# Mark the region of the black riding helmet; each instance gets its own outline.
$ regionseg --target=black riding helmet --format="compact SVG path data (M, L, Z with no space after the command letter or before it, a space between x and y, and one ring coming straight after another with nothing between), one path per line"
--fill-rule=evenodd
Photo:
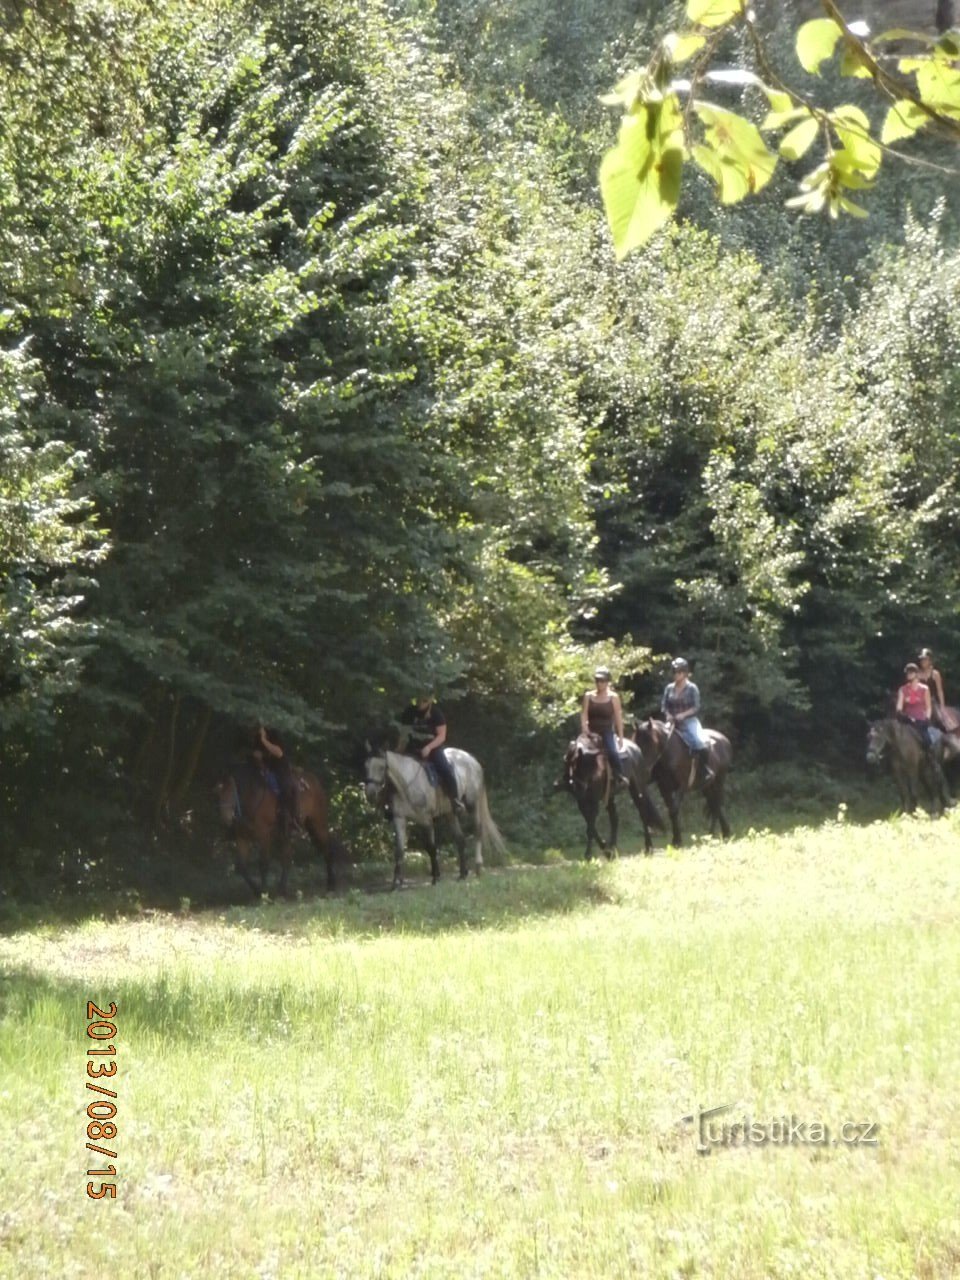
M671 663L672 670L676 672L681 671L689 671L689 664L685 658L677 657Z

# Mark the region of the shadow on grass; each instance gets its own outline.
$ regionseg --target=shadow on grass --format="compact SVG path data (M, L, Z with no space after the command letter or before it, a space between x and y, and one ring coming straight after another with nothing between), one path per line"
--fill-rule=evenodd
M446 878L434 887L428 879L416 880L397 892L352 888L341 896L302 903L271 903L248 909L233 909L220 916L229 926L294 937L379 937L387 934L429 936L458 931L479 931L511 929L541 918L575 913L595 906L615 903L620 899L604 862L499 868L462 882Z

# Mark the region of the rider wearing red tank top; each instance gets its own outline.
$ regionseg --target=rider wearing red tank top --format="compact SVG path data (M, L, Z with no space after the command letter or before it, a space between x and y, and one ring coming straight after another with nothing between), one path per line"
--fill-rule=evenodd
M930 727L932 709L930 689L920 681L919 667L913 663L908 663L903 669L908 681L898 689L896 711L898 716L910 720L917 729L922 731L922 736L927 746L932 748L933 742Z

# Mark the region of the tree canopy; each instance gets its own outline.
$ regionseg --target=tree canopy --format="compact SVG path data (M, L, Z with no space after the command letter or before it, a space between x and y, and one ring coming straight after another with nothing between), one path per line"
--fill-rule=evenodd
M671 654L692 660L710 721L730 732L744 762L824 744L847 759L908 653L929 643L960 660L957 548L960 339L957 228L940 168L877 186L869 222L787 221L776 198L717 208L706 177L683 185L676 217L624 261L615 261L594 175L608 122L598 101L603 86L678 26L678 7L520 3L336 4L331 0L88 0L3 9L0 89L0 555L3 559L0 836L24 866L124 840L204 803L201 785L259 720L283 729L299 754L349 781L354 742L428 685L451 707L452 732L510 786L519 762L550 762L594 664L607 661L638 712L650 709ZM687 130L718 150L730 102L706 102L669 91L653 116L633 93L629 115L686 163ZM779 59L800 12L790 7L781 25L761 11L764 46ZM720 58L738 49L733 20L697 30ZM781 197L791 179L779 163L765 181Z

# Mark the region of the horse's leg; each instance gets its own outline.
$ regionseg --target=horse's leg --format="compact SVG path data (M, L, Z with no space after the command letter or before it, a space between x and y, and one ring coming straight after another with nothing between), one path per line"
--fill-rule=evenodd
M459 870L459 880L465 880L468 875L465 834L460 824L456 811L451 813L453 835L458 854Z
M335 875L333 842L328 830L321 834L314 819L310 816L303 819L303 826L308 835L315 850L324 858L327 875L327 891L332 891L336 888Z
M288 882L292 861L292 846L289 836L280 833L276 850L277 858L281 865L281 873L277 889L278 896L286 899L288 895Z
M612 792L607 803L607 809L610 831L609 846L605 852L608 860L618 855L617 843L619 819L615 799Z
M900 812L907 815L910 811L909 803L910 797L907 782L906 771L898 758L894 758L891 762L891 770L900 801Z
M941 749L939 745L931 754L930 758L934 781L935 803L939 805L941 815L948 808L953 808L955 803L951 795L943 767Z
M392 889L402 888L404 882L403 873L406 836L406 819L394 813L393 820L395 843L395 863Z
M724 840L730 839L732 832L723 807L724 801L724 785L722 779L718 781L716 791L716 810L720 825L722 836Z
M431 866L431 883L435 885L439 882L440 874L438 847L438 823L435 818L426 828L427 832L427 845Z
M682 794L679 790L660 784L662 796L667 807L671 823L672 833L672 841L675 847L681 847L682 841L679 819L680 802L678 797Z
M645 807L643 794L635 779L631 778L629 784L629 792L634 805L640 818L644 835L644 853L648 856L652 855L653 849L652 837Z
M237 836L236 842L237 848L237 856L235 862L235 869L244 879L251 891L255 899L259 899L260 893L250 873L249 866L251 851L251 842L245 837Z
M724 787L722 778L718 777L705 789L705 796L710 816L711 828L711 836L715 835L717 825L719 824L723 839L730 839L731 830L723 809Z
M587 794L580 803L580 808L586 824L586 832L585 861L590 861L592 857L592 849L595 839L599 844L599 837L596 831L597 803L595 796Z

